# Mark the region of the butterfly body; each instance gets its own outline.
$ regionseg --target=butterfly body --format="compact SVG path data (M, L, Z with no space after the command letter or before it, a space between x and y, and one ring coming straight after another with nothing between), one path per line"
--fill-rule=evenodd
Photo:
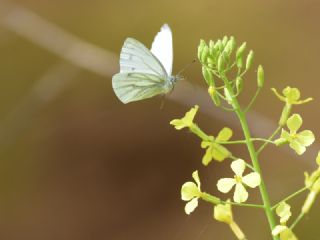
M112 83L114 91L117 96L123 103L127 103L153 97L154 96L168 93L172 90L176 82L180 77L171 75L173 58L172 47L172 34L169 26L165 24L155 38L151 50L145 47L142 43L135 39L131 38L126 39L122 48L120 56L120 72L112 77Z

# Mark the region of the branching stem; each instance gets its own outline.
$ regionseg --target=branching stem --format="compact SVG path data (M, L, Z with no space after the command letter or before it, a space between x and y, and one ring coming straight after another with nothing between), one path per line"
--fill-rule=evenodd
M272 142L272 140L278 133L281 129L281 126L278 126L278 127L270 136L267 140ZM266 141L257 151L257 155L259 155L263 149L267 146L269 142Z
M291 194L279 202L273 206L272 205L272 210L274 210L281 202L285 202L288 201L293 198L307 190L309 189L306 187L304 187L295 192Z
M238 101L234 96L233 90L229 83L228 78L227 80L226 76L222 76L223 79L227 88L230 93L231 97L232 105L240 121L246 141L247 146L252 162L254 168L256 172L260 174L261 182L259 187L262 198L264 204L264 208L269 224L271 232L276 225L276 224L273 212L271 208L270 200L269 199L269 195L267 191L265 183L263 178L262 173L258 159L256 150L255 149L252 141L250 132L244 111L242 110ZM273 240L279 240L279 236L273 236Z

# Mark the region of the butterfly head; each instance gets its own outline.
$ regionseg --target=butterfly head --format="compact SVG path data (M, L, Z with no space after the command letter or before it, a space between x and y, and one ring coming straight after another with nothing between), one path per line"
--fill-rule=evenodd
M170 79L171 82L174 86L176 82L184 79L184 77L182 75L178 74L179 75L171 76Z

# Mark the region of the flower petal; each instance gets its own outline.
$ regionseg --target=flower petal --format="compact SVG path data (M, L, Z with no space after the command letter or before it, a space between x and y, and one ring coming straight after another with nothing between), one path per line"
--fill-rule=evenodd
M170 124L174 126L176 128L174 129L180 130L184 128L185 127L187 126L185 125L183 120L179 119L175 119L171 121L170 120Z
M251 172L253 173L250 173L242 178L242 182L244 183L248 186L252 188L254 188L260 185L261 179L259 173L255 172Z
M283 129L282 128L281 134L281 138L283 138L287 140L291 139L290 138L290 136L289 132Z
M185 201L188 201L195 197L198 197L199 195L199 190L197 185L193 182L187 182L183 184L181 188L181 199Z
M175 119L170 122L170 124L174 126L177 130L181 130L182 128L189 127L193 124L193 120L197 112L199 107L196 105L188 111L183 118L179 119Z
M212 146L208 147L210 148L207 148L205 153L202 159L202 164L206 166L213 160L212 151Z
M298 239L295 235L290 228L286 228L285 230L280 233L280 239L283 240L298 240Z
M288 221L292 214L291 215L290 205L286 204L288 203L282 202L281 202L276 209L276 213L280 218L280 222L283 226Z
M231 129L226 127L221 130L216 138L216 141L227 141L231 138L233 133Z
M298 155L302 155L306 150L306 147L300 144L298 141L295 140L291 142L289 146L293 149L295 150Z
M236 183L235 179L231 178L224 178L220 179L217 183L217 187L219 191L225 193L229 192Z
M288 128L290 129L290 133L296 133L297 130L301 127L302 123L302 119L300 115L298 114L293 114L292 116L288 118L287 123Z
M195 209L198 205L198 198L194 198L185 205L185 209L184 209L186 214L188 214L188 215L195 210Z
M300 143L305 146L310 146L315 140L314 133L313 135L312 131L308 130L306 130L299 132L299 134L297 135L297 139L299 142Z
M275 236L279 234L288 228L286 227L288 226L278 225L272 230L272 235Z
M300 96L300 92L299 89L296 88L286 87L283 91L284 96L286 97L288 102L291 103L293 103L299 100Z
M235 202L240 203L245 202L248 198L248 193L244 186L240 183L237 183L235 189L234 195L233 198Z
M198 173L198 171L194 171L192 174L192 176L197 185L199 190L200 190L201 185L200 180Z
M231 167L233 171L234 171L236 175L241 177L242 176L245 169L246 168L245 161L241 159L237 159L239 160L236 160L231 163Z
M213 143L212 148L212 155L213 159L215 159L217 161L221 162L231 155L231 153L223 146L219 144L215 143Z

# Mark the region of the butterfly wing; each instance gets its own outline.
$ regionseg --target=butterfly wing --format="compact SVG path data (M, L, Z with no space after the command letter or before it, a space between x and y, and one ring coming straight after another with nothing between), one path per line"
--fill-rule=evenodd
M165 77L168 76L164 68L157 58L140 42L132 38L127 38L125 41L121 51L120 58L120 73L126 73L133 72L146 73L153 74Z
M172 34L171 30L168 24L164 24L161 28L160 32L157 34L152 44L151 51L159 60L162 63L169 77L172 73L173 57L173 51Z
M113 76L112 82L114 91L119 99L124 103L127 103L144 99L152 97L159 94L163 94L168 92L173 88L169 81L167 85L163 83L165 81L161 76L153 74L145 73L138 73L132 72L130 73L119 73Z

